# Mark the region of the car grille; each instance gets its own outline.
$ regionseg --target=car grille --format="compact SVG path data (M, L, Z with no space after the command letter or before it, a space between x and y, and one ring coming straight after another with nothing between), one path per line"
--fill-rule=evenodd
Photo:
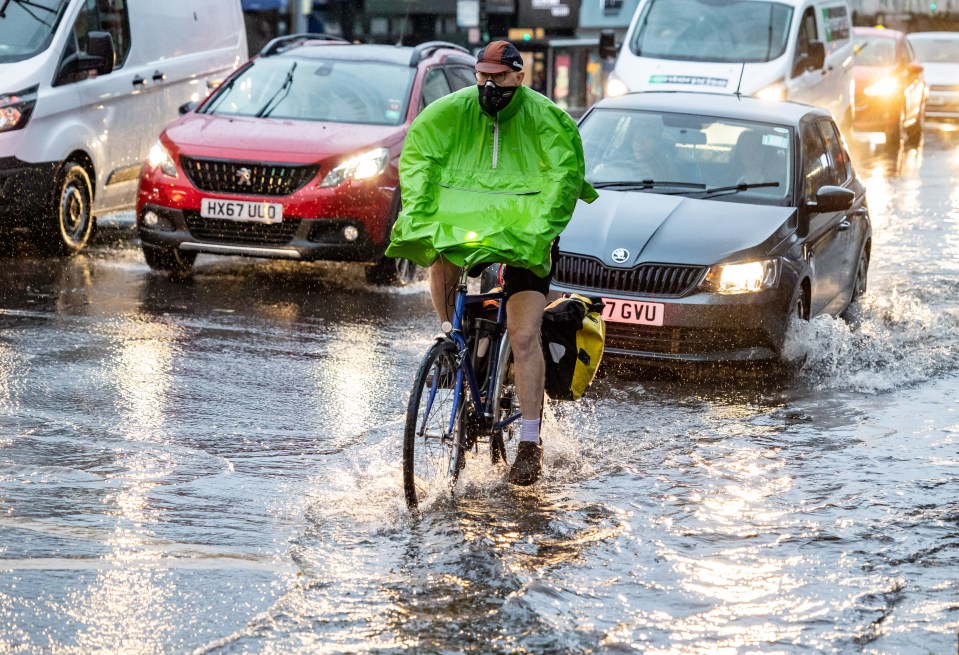
M570 286L591 289L638 294L649 296L681 296L693 290L699 282L706 269L702 266L669 265L661 264L643 264L630 269L609 268L594 258L562 254L558 259L554 273L554 279L559 283Z
M197 159L180 156L181 165L189 179L198 189L210 192L273 196L284 196L296 192L315 177L319 169L317 165L295 165L252 163L206 159Z
M199 212L184 212L187 227L193 237L202 241L243 245L284 245L292 240L300 224L300 219L284 219L282 223L263 223L204 218L199 216Z
M764 332L757 329L721 329L649 326L635 325L606 321L605 348L650 353L684 355L705 354L727 352L756 347L772 348Z

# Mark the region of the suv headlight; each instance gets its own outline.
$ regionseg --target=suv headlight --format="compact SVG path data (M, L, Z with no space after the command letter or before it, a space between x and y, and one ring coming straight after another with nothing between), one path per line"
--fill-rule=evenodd
M320 188L334 187L348 180L363 180L372 178L382 173L386 168L389 161L389 149L382 147L358 155L342 163L329 172L319 184Z
M178 176L176 165L172 156L159 139L149 151L147 162L154 169L159 168L166 176L174 178Z
M899 90L899 84L897 80L891 77L887 77L881 79L866 87L863 91L865 95L874 97L877 96L890 96L896 94Z
M614 72L610 72L606 86L606 97L615 97L629 93L629 88Z
M780 80L761 89L754 94L754 97L762 100L771 101L781 101L786 99L787 91L785 84Z
M707 273L700 288L706 291L723 294L737 294L755 292L774 287L778 284L781 268L781 259L767 259L758 261L742 262L712 266Z
M25 128L36 103L38 86L34 86L14 93L0 95L0 133Z

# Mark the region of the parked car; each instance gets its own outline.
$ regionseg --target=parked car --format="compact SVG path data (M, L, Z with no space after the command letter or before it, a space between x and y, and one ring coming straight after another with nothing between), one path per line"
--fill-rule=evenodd
M94 228L96 215L135 206L139 170L158 132L178 116L178 107L191 99L199 99L248 58L240 0L206 0L202 3L66 0L0 1L0 229L29 226L39 246L55 254L71 254L84 248Z
M887 29L856 27L854 33L855 116L853 126L856 131L882 134L885 145L898 149L902 142L917 144L921 138L928 92L923 75L923 66L917 61L914 51L903 32Z
M183 274L191 270L198 252L300 260L333 260L368 262L367 279L374 283L390 283L410 277L413 264L383 256L400 204L397 163L410 122L427 104L455 90L475 85L474 59L463 47L435 41L412 47L354 44L337 39L300 36L275 39L200 105L164 130L155 144L140 179L137 225L146 261L151 268Z
M791 319L808 319L823 314L840 315L865 292L871 249L871 228L864 187L854 171L837 126L827 111L806 105L716 94L664 92L632 94L601 100L580 120L588 177L601 196L590 205L580 203L561 238L552 290L602 296L607 327L606 354L640 357L652 361L747 361L779 358Z
M616 62L607 82L607 95L611 96L632 91L669 91L736 92L768 99L802 102L822 107L832 112L844 130L851 128L853 99L851 11L847 0L757 0L729 2L714 0L640 0L621 47L617 50L607 36L600 44L603 57L616 56Z
M925 80L929 87L926 109L926 117L937 120L952 120L959 119L959 32L918 32L907 35L907 40L912 46L918 60L924 67Z

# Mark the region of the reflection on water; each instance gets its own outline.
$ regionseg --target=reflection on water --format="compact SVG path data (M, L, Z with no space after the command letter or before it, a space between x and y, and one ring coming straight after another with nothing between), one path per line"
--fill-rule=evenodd
M176 282L149 272L135 246L121 243L73 260L51 262L23 257L0 274L0 652L545 653L867 653L897 655L955 652L957 457L959 394L959 288L955 262L959 197L953 183L958 138L936 136L896 159L870 154L856 163L868 186L875 231L869 291L852 322L819 317L791 334L794 366L782 374L658 380L628 371L606 374L584 402L548 405L545 418L546 476L535 489L514 489L483 455L470 460L453 498L439 488L416 518L406 512L400 488L400 438L409 383L435 328L424 284L397 290L366 287L358 267L201 258L193 280Z

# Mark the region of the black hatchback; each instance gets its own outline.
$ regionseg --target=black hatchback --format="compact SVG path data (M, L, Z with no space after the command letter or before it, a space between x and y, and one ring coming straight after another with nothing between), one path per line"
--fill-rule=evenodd
M589 180L599 191L600 199L589 205L580 202L563 236L552 289L563 292L584 292L604 297L607 328L606 353L661 361L744 361L780 358L790 320L841 314L866 291L872 232L864 191L835 122L826 111L810 106L729 95L654 92L609 98L594 105L580 122Z

